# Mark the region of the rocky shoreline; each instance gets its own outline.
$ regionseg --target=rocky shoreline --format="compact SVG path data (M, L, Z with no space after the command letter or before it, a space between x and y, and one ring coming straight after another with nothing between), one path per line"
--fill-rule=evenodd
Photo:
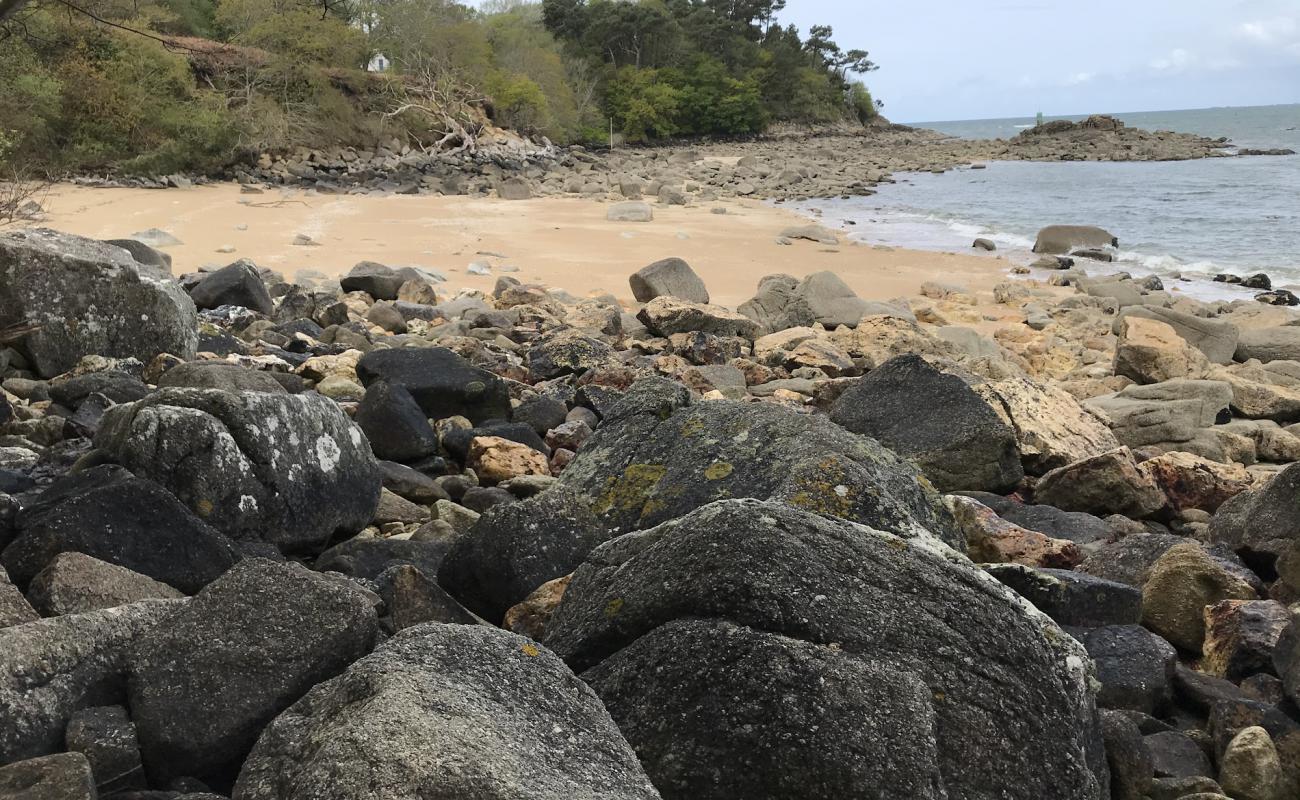
M1289 800L1300 790L1300 316L1262 302L1202 303L1165 292L1156 281L1060 269L1056 287L1010 278L987 293L940 282L891 303L863 300L834 274L767 275L735 310L712 304L708 287L685 261L666 258L628 276L633 307L606 295L578 298L502 275L491 292L451 291L438 274L364 261L338 282L294 283L249 261L175 277L168 256L139 242L106 243L38 229L0 234L0 747L0 797L250 799L848 797ZM1044 258L1107 245L1106 232L1079 226L1043 231ZM793 256L832 233L813 226L789 236Z

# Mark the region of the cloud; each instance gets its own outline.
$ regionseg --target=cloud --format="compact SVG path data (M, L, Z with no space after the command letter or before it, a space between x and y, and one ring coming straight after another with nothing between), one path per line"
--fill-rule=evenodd
M1152 60L1149 65L1154 71L1177 74L1185 71L1195 63L1196 59L1194 54L1183 48L1178 48L1171 51L1168 55Z
M1273 18L1242 22L1237 28L1238 36L1254 43L1267 46L1280 46L1287 49L1300 43L1300 25L1294 17L1275 17Z
M1070 86L1075 86L1085 84L1091 82L1097 75L1091 72L1078 72L1067 77L1065 81L1065 85Z

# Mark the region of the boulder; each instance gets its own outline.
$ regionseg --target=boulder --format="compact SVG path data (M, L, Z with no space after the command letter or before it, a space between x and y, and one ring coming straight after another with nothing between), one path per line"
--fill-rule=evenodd
M781 238L793 240L806 240L825 245L834 246L839 244L838 238L834 231L822 226L814 224L788 227L779 234Z
M829 329L841 325L856 327L865 315L879 312L872 304L861 298L833 272L824 271L811 274L801 280L794 293L811 312L813 320Z
M1233 398L1233 389L1228 383L1221 381L1179 379L1145 386L1136 384L1126 387L1117 394L1092 398L1084 403L1084 407L1105 420L1118 440L1129 447L1141 447L1154 444L1192 441L1203 428L1210 427L1230 415L1229 408Z
M5 568L0 565L0 628L5 628L37 620L40 616L23 595L11 582Z
M168 585L128 569L76 552L64 552L55 557L45 568L33 578L28 594L34 607L44 616L54 616L82 613L111 608L148 599L178 599L185 595Z
M175 612L187 601L148 601L101 611L46 619L0 630L0 764L62 751L65 739L65 728L74 713L86 708L120 703L125 697L126 682L124 674L129 646Z
M550 471L547 456L529 446L498 436L475 436L470 443L466 463L484 485L492 485L524 475L550 475Z
M1171 548L1155 562L1143 587L1142 623L1175 645L1192 653L1201 652L1205 636L1204 608L1225 599L1254 600L1257 593L1248 583L1223 568L1196 542L1188 542Z
M145 788L147 783L140 757L135 727L123 706L115 705L85 709L74 714L68 724L66 731L66 745L70 753L81 754L86 758L98 789L105 794L120 790Z
M1157 306L1131 306L1123 310L1113 325L1113 333L1120 334L1125 319L1131 317L1142 317L1159 321L1169 325L1178 336L1197 349L1213 364L1227 364L1232 363L1239 336L1239 327L1232 322L1198 316Z
M1008 586L1063 627L1096 627L1116 625L1136 625L1141 617L1142 593L1134 587L1066 569L1036 568L1019 564L988 564L984 568L1002 583Z
M1147 473L1137 463L1127 446L1050 471L1041 478L1035 488L1034 501L1068 511L1082 511L1098 515L1119 514L1134 518L1149 516L1165 506L1167 498Z
M757 337L759 330L757 323L742 315L716 305L693 303L666 296L660 296L651 300L638 312L637 317L650 331L659 336L667 337L673 334L697 331L722 336L736 336L751 340Z
M230 783L262 728L315 685L334 676L370 650L377 634L377 616L364 592L348 582L316 574L299 565L248 558L190 600L183 609L134 643L129 664L129 699L146 767L154 782L164 784L176 777L189 776L219 785Z
M920 484L917 469L872 439L849 433L823 417L805 415L775 404L714 401L688 405L689 398L678 384L656 379L638 382L560 475L560 482L591 500L593 510L609 530L621 532L654 526L718 499L744 496L783 501L803 509L863 522L875 528L905 535L923 530L931 532L952 546L964 550L962 539L936 492Z
M45 229L34 229L0 234L0 329L24 323L39 326L19 342L35 373L46 378L68 371L85 355L138 359L146 363L161 352L187 359L194 358L197 342L197 319L194 303L176 283L136 263L125 250L103 243Z
M1000 380L977 383L972 388L1013 430L1023 469L1029 474L1039 475L1056 468L1116 449L1120 443L1100 418L1086 409L1072 396L1063 390L1025 377L1015 376Z
M435 420L458 415L466 417L476 424L491 419L509 419L511 406L508 390L500 377L486 370L475 367L453 351L440 347L373 350L362 357L356 367L357 376L366 387L377 380L385 380L404 386L411 394L429 419Z
M1053 538L1069 540L1083 546L1086 552L1097 547L1114 536L1113 528L1100 518L1083 512L1067 512L1050 506L1027 504L1014 497L1004 497L987 493L965 493L994 511L998 516L1015 525Z
M1113 625L1078 630L1074 635L1084 646L1093 662L1100 688L1096 703L1103 708L1131 710L1153 715L1165 713L1173 701L1173 678L1178 654L1174 647L1159 636L1138 625Z
M548 334L532 342L528 350L527 359L529 371L535 380L548 380L571 374L581 374L590 370L619 362L613 348L603 340L572 330L564 330Z
M1240 554L1248 562L1271 568L1276 559L1300 542L1300 509L1296 502L1300 495L1300 464L1292 464L1281 471L1261 488L1240 493L1223 503L1210 523L1209 534L1210 541L1223 544Z
M617 222L649 222L653 220L653 211L651 206L646 202L630 200L611 205L606 213L606 220Z
M104 243L126 250L137 263L145 266L154 267L166 274L170 274L172 269L172 256L141 241L129 239L114 239L104 240Z
M51 755L28 759L0 767L0 797L4 800L97 800L98 796L90 765L86 757L80 753L60 753Z
M1181 731L1167 730L1145 736L1144 741L1152 757L1154 772L1157 777L1189 778L1194 777L1209 777L1213 772L1213 768L1207 757L1195 740Z
M340 800L384 800L400 797L548 800L562 797L619 800L653 800L660 797L594 692L574 676L556 656L520 636L492 628L430 623L405 629L338 677L320 684L266 727L245 764L233 791L233 800L311 800L326 796Z
M1287 697L1294 703L1300 704L1300 614L1293 613L1291 621L1280 637L1274 651L1274 665L1278 675L1282 680ZM0 638L4 637L4 632L0 630Z
M1235 352L1235 359L1242 362L1254 359L1266 363L1279 360L1300 361L1300 327L1289 326L1261 328L1246 328L1241 331Z
M1175 546L1189 541L1186 537L1169 534L1143 533L1130 533L1115 541L1105 544L1089 555L1078 568L1082 572L1140 588L1145 583L1150 569L1168 550ZM1211 558L1223 569L1249 583L1259 581L1228 549L1215 545L1210 551Z
M655 262L637 271L629 279L634 298L640 303L647 303L658 297L669 296L689 303L708 304L711 298L703 282L685 261L679 258L667 258Z
M25 586L62 553L79 553L137 573L187 593L194 593L223 573L241 557L232 541L197 517L157 483L134 477L121 468L102 466L68 476L51 487L17 516L15 538L0 554L0 560L20 586Z
M318 394L282 395L248 392L238 394L218 390L164 389L137 403L115 406L106 413L95 444L137 475L157 481L206 522L233 538L268 542L286 550L321 548L335 533L356 533L371 521L378 499L381 477L369 445L359 428L330 400Z
M213 309L227 305L240 306L268 316L275 311L274 305L256 265L247 259L241 259L223 268L204 275L198 283L190 289L190 297L199 309Z
M1213 513L1226 501L1251 487L1254 479L1240 464L1222 464L1192 454L1174 451L1149 459L1140 466L1165 495L1169 506L1175 512L1196 509Z
M169 369L158 378L157 385L161 388L189 388L218 389L231 392L252 391L276 394L286 394L286 390L270 373L223 362L199 361L179 364ZM142 399L142 396L129 399L134 400Z
M923 531L908 539L772 502L727 499L652 529L619 537L597 548L577 571L548 627L545 643L580 671L604 701L665 797L853 796L862 786L888 785L883 796L972 798L1003 796L1011 785L1021 797L1094 798L1101 794L1105 770L1082 648L1044 616ZM854 730L883 731L868 744L843 725L852 719ZM894 774L870 773L880 765L892 765Z
M1077 247L1088 248L1118 247L1118 238L1101 228L1093 226L1063 225L1049 225L1038 232L1032 252L1048 254L1064 254Z
M546 582L534 590L521 602L508 609L503 620L502 627L515 633L540 641L544 638L546 627L554 611L558 606L571 580L571 574Z
M500 182L496 188L497 196L504 200L526 200L533 197L531 183L524 177L511 177Z
M874 438L898 454L914 459L925 475L941 491L976 490L1009 491L1024 477L1014 433L978 394L957 376L944 374L915 354L895 357L868 374L840 396L831 410L830 419L848 430Z
M778 274L766 276L760 280L755 297L737 307L738 312L758 323L762 332L774 333L791 328L811 326L815 321L815 316L805 297L798 293L799 280L789 275Z
M408 278L399 272L385 265L367 261L362 261L355 265L340 281L341 288L346 292L360 291L368 294L376 300L397 300L400 289Z
M1274 672L1273 654L1282 633L1290 621L1291 615L1283 604L1273 600L1238 600L1228 599L1204 607L1205 635L1201 668L1210 674L1236 682L1257 674Z
M1173 327L1161 321L1131 315L1122 321L1120 336L1116 348L1113 369L1115 374L1130 378L1141 384L1159 383L1180 378L1198 378L1209 364L1205 356L1176 333Z
M949 495L944 499L966 541L969 557L976 562L990 564L1010 563L1038 567L1058 567L1068 569L1079 563L1084 556L1075 542L1050 537L1036 531L1028 530L1003 519L981 503L969 497Z
M1099 713L1110 775L1110 800L1144 800L1151 786L1154 773L1154 767L1138 726L1133 720L1121 712L1103 710Z
M405 386L385 380L376 380L369 385L354 417L356 423L366 435L375 456L380 459L401 462L413 462L438 453L439 441L423 410Z
M1224 753L1220 764L1219 781L1224 791L1235 800L1281 800L1282 767L1277 750L1266 729L1259 726L1251 726L1242 730L1232 739Z

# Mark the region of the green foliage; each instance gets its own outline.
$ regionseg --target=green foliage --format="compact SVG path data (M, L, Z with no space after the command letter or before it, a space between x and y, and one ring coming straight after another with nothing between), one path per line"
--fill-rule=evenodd
M616 126L631 142L671 136L678 132L676 121L679 115L682 91L661 78L657 70L637 68L629 65L619 69L608 83L606 90L606 107Z

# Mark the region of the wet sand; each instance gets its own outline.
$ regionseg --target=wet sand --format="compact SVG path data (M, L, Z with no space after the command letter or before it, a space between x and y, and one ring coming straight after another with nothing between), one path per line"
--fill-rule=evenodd
M835 271L864 298L881 300L917 295L924 281L954 283L982 293L1006 278L1010 264L991 255L951 254L852 245L843 235L837 248L802 240L786 246L775 241L784 228L809 222L792 211L756 201L729 200L693 207L653 205L655 219L648 223L618 223L604 219L609 203L580 198L544 198L522 201L461 197L319 195L295 190L269 190L262 194L243 194L234 183L182 189L107 189L60 185L47 197L45 226L94 238L122 238L152 227L169 232L183 243L168 247L177 275L244 257L292 277L302 268L337 277L361 260L437 269L449 275L448 287L490 290L502 266L519 268L512 276L579 295L609 292L630 303L627 275L655 260L675 255L688 261L707 283L714 302L733 307L751 297L761 276L784 271L797 277L823 270ZM477 261L493 265L491 276L469 276L467 266ZM318 246L294 245L297 234L309 236ZM726 215L710 213L715 206L727 209Z

